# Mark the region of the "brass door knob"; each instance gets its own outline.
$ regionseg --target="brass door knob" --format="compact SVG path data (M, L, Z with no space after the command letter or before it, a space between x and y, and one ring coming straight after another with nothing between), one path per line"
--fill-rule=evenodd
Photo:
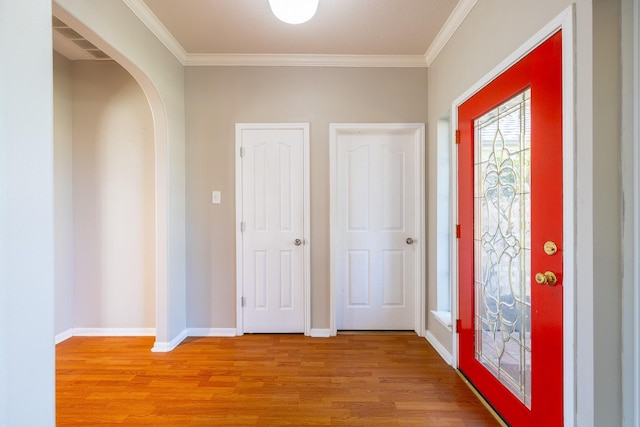
M535 279L538 284L544 285L555 286L557 283L557 277L554 273L550 271L546 271L545 273L538 272L535 276Z

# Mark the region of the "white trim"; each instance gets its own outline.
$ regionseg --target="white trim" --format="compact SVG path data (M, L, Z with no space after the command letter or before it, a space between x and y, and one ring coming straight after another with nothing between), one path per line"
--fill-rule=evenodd
M336 256L334 246L339 239L337 202L333 200L335 196L337 199L337 145L337 130L334 129L334 124L330 124L330 144L329 148L330 164L330 171L329 175L330 183L330 214L329 218L330 232L330 288L329 299L330 323L329 327L331 336L336 336L337 332L336 307L335 299L336 297L336 277L338 273L336 266Z
M56 345L74 336L93 336L97 337L112 336L155 336L156 333L155 328L72 328L56 335L55 340ZM169 351L176 347L179 343L187 337L231 337L236 336L236 328L187 328L182 334L170 343L155 342L153 351Z
M330 296L330 332L333 337L337 334L336 315L336 304L338 276L339 273L336 268L337 246L340 236L337 228L338 202L337 179L337 138L339 133L346 132L367 132L385 130L411 130L415 132L416 163L417 179L416 185L417 197L415 211L417 243L416 241L415 306L415 315L414 330L418 336L424 336L426 319L425 314L426 259L424 255L426 250L425 211L425 184L426 180L425 161L425 125L421 123L330 123Z
M348 67L414 67L425 68L430 66L474 6L478 0L462 0L458 3L429 47L424 55L346 55L288 54L200 54L188 53L142 0L122 0L141 21L176 58L185 66L283 66Z
M477 0L460 0L434 39L424 56L426 62L426 66L429 67L433 62L461 24L477 2Z
M331 337L331 331L330 329L326 329L312 328L310 331L309 336L317 338L327 338Z
M122 0L140 20L158 39L184 66L187 58L187 53L180 44L149 8L143 0Z
M425 337L425 338L442 358L447 364L452 366L453 362L453 358L452 354L447 351L446 347L441 344L433 334L429 331L427 331Z
M562 30L563 104L563 240L564 249L563 270L564 275L563 282L563 322L564 338L563 347L564 361L563 372L565 385L563 396L565 425L574 425L577 407L576 348L577 327L576 322L576 257L576 167L575 163L576 155L575 122L576 123L574 86L575 78L574 51L575 42L574 25L574 6L572 5L559 17L561 21L559 26Z
M453 331L451 312L449 311L443 311L431 310L431 312L436 320L451 332Z
M72 336L146 336L155 336L156 332L156 328L74 328L72 331Z
M633 231L634 238L633 251L634 266L632 275L633 285L633 300L632 306L633 314L632 341L633 374L633 389L631 399L633 406L633 418L630 424L636 427L640 426L640 308L640 0L634 0L633 5L633 65L632 69L633 91L633 134L632 138L633 150Z
M416 282L418 289L416 291L416 334L421 337L425 336L427 319L426 309L427 279L427 259L426 255L427 251L426 224L427 209L426 200L426 124L417 124L419 131L417 138L418 165L419 175L416 189L419 195L419 205L416 211L418 218L418 225L417 234L420 239L416 248L416 255L419 260L418 265L419 271L416 275Z
M60 333L55 336L55 343L56 345L72 337L73 337L73 328L71 328L67 330Z
M304 307L304 334L308 336L311 332L311 296L310 255L311 249L310 230L310 123L236 123L235 144L235 154L236 220L236 317L236 335L244 335L242 298L243 294L243 245L241 223L243 219L242 190L242 164L241 157L242 131L250 129L286 129L303 131L303 176L303 200L303 223L304 279L303 289Z
M237 332L235 328L187 328L187 336L192 337L233 337L237 335Z
M426 68L427 64L423 55L328 55L306 54L187 54L184 62L184 66L287 66L310 67L396 67L400 68L409 67Z
M141 21L176 58L183 66L307 66L330 67L428 67L424 55L328 55L306 54L199 54L187 53L181 45L144 2L143 0L122 0ZM470 0L462 0L466 2Z
M574 57L574 7L572 4L492 70L453 102L451 114L452 118L451 122L457 126L457 110L460 105L546 40L561 28L563 32L563 182L564 259L563 296L564 300L563 317L564 337L563 341L564 361L563 371L564 377L564 425L575 425L576 398L577 394L575 370L576 366L575 357L576 324L575 289L576 267L575 253L576 249L576 229L575 208L576 202L575 171L575 103L574 82L575 78ZM455 269L452 269L452 281L455 274L455 291L454 295L456 314L459 301L457 279L457 238L455 245ZM454 323L454 368L458 363L457 337ZM457 179L452 190L452 198L457 202ZM454 151L456 164L457 170L457 155ZM457 224L457 205L456 207L456 222Z
M304 138L304 172L303 177L304 181L303 185L304 197L303 203L304 215L303 233L304 249L304 301L305 307L304 318L304 332L307 336L311 334L311 229L310 225L311 211L311 193L310 176L311 172L310 165L310 123L303 124Z
M235 199L236 205L235 209L236 215L235 227L236 231L235 243L236 251L236 327L237 335L243 335L244 331L243 312L242 306L243 298L243 290L242 285L244 281L243 271L244 271L243 261L242 221L243 217L242 202L242 154L241 150L242 130L236 123L235 138Z
M154 352L169 352L176 348L187 336L187 329L185 329L170 342L162 342L156 341L151 351Z

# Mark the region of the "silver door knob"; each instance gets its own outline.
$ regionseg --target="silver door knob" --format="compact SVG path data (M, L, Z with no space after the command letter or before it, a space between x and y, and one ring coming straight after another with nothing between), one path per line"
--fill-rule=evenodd
M294 243L296 247L297 246L300 246L302 244L302 240L300 239L295 239Z
M411 245L415 243L414 239L409 237L409 238L406 239L406 244Z

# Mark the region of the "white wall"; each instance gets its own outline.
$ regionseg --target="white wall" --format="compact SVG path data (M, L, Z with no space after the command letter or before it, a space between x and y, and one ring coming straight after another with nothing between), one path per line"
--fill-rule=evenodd
M426 117L427 90L426 85L427 74L425 68L380 68L264 67L191 67L186 70L187 120L187 146L188 326L202 328L234 328L236 323L235 246L235 122L310 122L311 204L311 328L330 329L329 286L329 122L424 122ZM222 204L211 205L211 190L222 190Z
M74 322L74 328L153 328L155 324L155 235L154 156L153 124L149 104L141 88L126 70L113 61L73 61L73 170Z
M61 334L70 330L73 326L73 228L72 162L73 121L72 102L72 62L54 51L53 57L54 119L54 171L55 247L55 335Z
M577 425L622 425L622 396L621 287L622 209L620 167L621 126L620 1L581 1L576 4L577 67L576 78L576 131L576 184L577 214L576 289L577 325L576 355Z
M51 5L49 0L4 0L0 4L0 326L0 426L55 426L54 330L54 283L53 108L51 30Z
M640 0L622 0L622 168L623 190L623 300L622 317L623 347L623 422L627 425L639 427L640 423L640 253L640 94Z
M184 68L170 52L139 20L123 2L108 0L53 0L54 13L123 66L138 82L144 91L151 106L154 124L156 175L155 179L156 197L156 350L166 350L179 341L186 327L185 242L185 153Z

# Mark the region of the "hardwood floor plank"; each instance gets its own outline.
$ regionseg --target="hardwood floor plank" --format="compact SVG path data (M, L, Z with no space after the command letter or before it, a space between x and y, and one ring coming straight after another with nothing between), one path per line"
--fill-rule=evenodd
M152 353L153 337L74 337L58 345L56 349L57 426L116 425L198 426L352 425L363 426L495 426L499 425L452 369L446 365L426 341L412 334L343 334L327 339L311 338L300 335L248 335L232 338L188 338L171 353Z

